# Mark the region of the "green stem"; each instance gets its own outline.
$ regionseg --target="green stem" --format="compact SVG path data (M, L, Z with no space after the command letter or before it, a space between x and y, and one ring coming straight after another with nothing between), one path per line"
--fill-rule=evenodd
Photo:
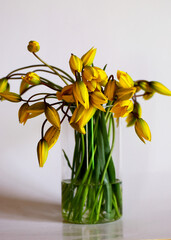
M67 85L69 84L64 80L64 79L53 67L49 65L45 62L34 52L33 51L33 55L45 65L51 69L55 74L56 72L56 75L60 77L63 82Z
M91 119L91 149L93 158L92 161L92 167L94 170L94 139L93 126L93 116Z

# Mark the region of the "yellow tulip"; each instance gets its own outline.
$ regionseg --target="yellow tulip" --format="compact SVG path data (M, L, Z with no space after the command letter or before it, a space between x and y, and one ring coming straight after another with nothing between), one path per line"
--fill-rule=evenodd
M118 98L118 100L127 100L131 98L132 98L132 97L136 91L136 87L132 87L128 88L120 88L116 90L116 94Z
M37 147L37 151L39 166L42 167L43 167L47 159L48 155L48 144L46 140L45 139L41 139L38 143Z
M45 114L48 121L55 127L59 129L60 129L60 118L58 113L52 106L48 105L45 107Z
M50 150L54 145L57 141L60 134L60 132L59 128L57 128L53 126L51 126L46 132L44 138L48 144L48 149Z
M145 140L151 141L151 134L150 129L148 125L145 120L141 119L143 118L138 118L135 123L135 131L138 136L141 140L142 141L145 143Z
M58 99L59 100L63 100L70 103L76 102L75 101L73 94L73 84L70 85L68 85L63 88L61 92L57 92L56 95Z
M171 96L171 91L169 89L159 82L153 81L150 82L150 87L156 92L160 94L167 95L167 96Z
M38 42L34 41L30 41L27 47L28 49L28 51L33 52L31 53L38 52L40 50L40 46Z
M40 77L35 73L33 72L29 72L23 77L22 75L22 79L27 83L31 85L37 85L41 83Z
M142 110L140 105L137 101L135 104L134 102L134 107L133 111L129 113L126 120L127 124L127 127L133 126L135 123L137 119L137 118L141 118L142 114Z
M24 126L29 117L29 113L27 111L29 106L28 103L24 103L20 108L18 113L19 121L21 124L22 122Z
M83 65L82 60L75 55L71 54L71 56L69 62L69 63L71 70L75 76L75 72L78 71L76 72L81 72L83 67Z
M83 83L84 82L88 90L91 92L95 91L95 90L98 86L99 85L96 81L96 80L87 81L84 77L83 79ZM101 86L100 89L101 91Z
M145 92L145 94L143 96L144 100L148 100L152 98L155 92Z
M85 109L83 105L79 104L78 106L74 111L72 116L70 120L70 124L74 122L75 122L75 123L79 121L83 115L85 111Z
M83 83L85 82L80 81L76 81L73 85L73 93L76 103L77 107L78 106L78 102L80 102L85 108L86 109L90 108L89 107L89 97L88 90L85 84Z
M106 85L108 81L108 77L105 71L98 67L94 67L94 70L95 68L98 73L98 77L97 77L96 81L100 83L101 86L106 86Z
M0 93L0 96L4 98L9 101L14 102L20 102L22 100L20 95L16 94L17 93L10 92L4 91L6 92Z
M133 106L134 108L133 102L130 100L126 100L122 101L119 101L115 102L111 110L112 113L114 113L114 117L118 118L119 117L126 117L129 113L133 111Z
M81 58L82 61L84 66L89 66L93 64L91 63L93 63L96 52L96 49L92 47L88 52L84 54Z
M119 87L126 88L130 88L134 86L134 82L130 76L125 72L121 71L118 70L117 73L117 77L119 81L119 83L117 83Z
M115 97L116 87L117 89L116 80L111 80L110 78L106 86L105 87L104 93L109 100L109 101L113 101Z

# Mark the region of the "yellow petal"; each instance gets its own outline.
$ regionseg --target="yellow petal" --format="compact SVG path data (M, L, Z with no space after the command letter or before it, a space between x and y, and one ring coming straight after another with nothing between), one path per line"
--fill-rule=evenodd
M117 81L113 80L110 79L105 87L104 93L109 100L112 101L114 100L116 89L116 82Z
M74 122L76 122L74 123L78 122L83 115L85 110L84 105L83 107L80 103L79 105L74 111L72 116L70 120L70 124Z
M116 94L118 98L118 100L127 100L131 98L132 98L132 97L136 91L136 88L134 87L130 87L132 88L119 88L116 92Z
M42 167L43 167L43 166L45 163L47 159L48 155L48 144L45 139L41 139L38 144L37 147L37 151L39 166Z
M20 78L24 79L22 80L31 85L37 85L41 83L40 76L33 72L29 72L23 77Z
M87 80L87 81L91 81L93 79L97 79L98 77L98 73L96 69L94 67L86 66L84 69L83 74L83 78Z
M40 114L44 112L45 110L45 103L43 102L38 102L34 104L32 104L32 105L28 107L27 112L30 113L34 113L39 115Z
M77 105L78 107L78 102L80 102L87 110L89 107L89 97L88 90L85 84L83 83L85 82L80 81L76 81L73 87L73 94Z
M29 112L28 114L27 110L29 106L28 103L24 103L20 108L18 114L20 124L21 123L25 124L29 117Z
M52 106L48 105L47 105L45 109L45 114L48 121L54 126L59 129L60 129L60 118L58 113Z
M133 113L129 113L126 119L127 125L127 127L133 126L134 125L137 118L135 117Z
M82 61L84 66L89 66L93 64L91 63L93 63L96 52L96 49L92 47L88 52L84 54L81 58Z
M94 108L91 104L89 108L90 109L85 109L84 112L83 116L81 118L78 122L78 124L82 127L84 127L89 121L95 113L96 112L96 108Z
M8 84L8 79L4 78L0 79L0 93L5 92L7 88Z
M115 113L114 114L114 117L118 118L119 117L126 117L129 113L133 111L133 106L134 108L133 102L130 100L125 100L123 101L119 101L115 102L111 110L111 112Z
M20 86L20 94L23 94L25 91L29 86L29 85L26 81L22 80Z

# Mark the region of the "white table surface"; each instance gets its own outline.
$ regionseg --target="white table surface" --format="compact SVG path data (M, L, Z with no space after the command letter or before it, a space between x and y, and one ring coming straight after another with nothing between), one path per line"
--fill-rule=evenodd
M0 240L31 240L64 240L94 240L117 239L167 239L171 238L171 205L170 182L167 175L160 180L157 175L148 180L148 184L141 186L141 190L134 182L135 178L133 177L128 180L123 186L124 212L122 219L112 223L91 225L82 225L63 223L61 213L61 207L56 198L56 194L47 197L44 193L48 194L48 189L44 189L44 192L35 192L35 195L31 189L27 191L27 197L22 194L23 193L12 194L13 191L6 193L1 190L0 203ZM29 191L30 191L30 198L28 195Z

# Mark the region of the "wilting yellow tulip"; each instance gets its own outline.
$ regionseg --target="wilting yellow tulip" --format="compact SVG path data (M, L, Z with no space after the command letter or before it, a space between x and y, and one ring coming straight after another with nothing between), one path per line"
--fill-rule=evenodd
M143 118L138 118L135 123L135 131L139 138L145 143L145 140L151 141L151 134L150 129L148 125L145 120L141 119Z
M94 67L86 66L83 71L83 75L82 73L83 79L84 79L88 81L91 81L93 79L97 79L98 77L98 73L96 69Z
M45 139L41 139L38 143L37 147L37 151L39 166L42 167L43 167L47 159L48 155L48 147L49 149L47 141Z
M104 93L109 100L109 101L113 101L115 97L115 94L117 86L116 84L116 80L113 80L109 79L109 80L105 87Z
M116 90L116 94L118 98L116 99L121 100L127 100L131 98L133 98L131 97L135 94L136 90L136 87L132 87L128 88L120 88Z
M27 111L29 106L28 103L24 103L20 108L18 113L19 121L21 124L22 122L24 126L29 117L29 113Z
M31 85L37 85L41 83L40 77L35 73L33 72L29 72L23 77L24 76L20 77L27 83Z
M70 103L75 102L75 100L73 94L73 84L69 85L68 85L63 88L61 92L57 92L56 95L58 99L59 100L63 100Z
M117 83L119 87L128 88L132 87L134 86L134 82L130 76L125 72L121 71L118 70L117 73L117 77L119 81L119 83Z
M93 64L91 63L93 63L96 52L96 49L92 47L88 52L84 54L81 58L82 61L84 66L89 66Z
M59 129L60 129L60 118L58 113L52 106L48 105L47 105L45 109L45 114L48 121L54 126Z
M60 134L60 132L59 128L57 128L53 126L51 126L46 132L44 138L48 144L49 151L51 149L57 141Z
M33 53L34 52L38 52L40 50L40 46L38 42L34 41L30 41L27 47L29 49L27 50Z
M85 82L80 81L76 81L73 85L73 93L76 103L77 107L78 106L78 102L80 102L85 108L86 109L90 108L89 107L89 97L88 90L85 84L83 83Z
M123 101L119 101L115 102L113 108L112 106L111 112L114 113L114 117L118 118L119 117L126 117L129 113L133 111L133 106L134 108L133 102L130 100L125 100Z
M82 107L75 109L75 110L72 117L70 121L70 125L77 131L83 134L85 134L86 133L84 127L93 116L95 114L96 110L96 108L94 108L91 104L89 109L85 109L85 108L83 109Z
M171 96L171 91L161 83L156 81L151 81L150 83L150 87L156 92L160 94L167 95L167 96Z
M69 63L71 70L75 76L75 72L78 71L76 72L81 72L83 67L83 64L81 59L75 55L71 54L71 56L69 62Z
M22 100L20 95L16 94L17 93L10 92L4 91L6 92L0 93L0 96L4 98L9 101L14 102L20 102Z
M100 111L105 111L105 109L100 105L103 104L107 103L108 100L106 96L100 91L95 91L91 93L90 96L90 102L92 106L96 108L102 110Z
M7 78L4 78L0 79L0 93L5 92L7 88L8 84L8 79Z

